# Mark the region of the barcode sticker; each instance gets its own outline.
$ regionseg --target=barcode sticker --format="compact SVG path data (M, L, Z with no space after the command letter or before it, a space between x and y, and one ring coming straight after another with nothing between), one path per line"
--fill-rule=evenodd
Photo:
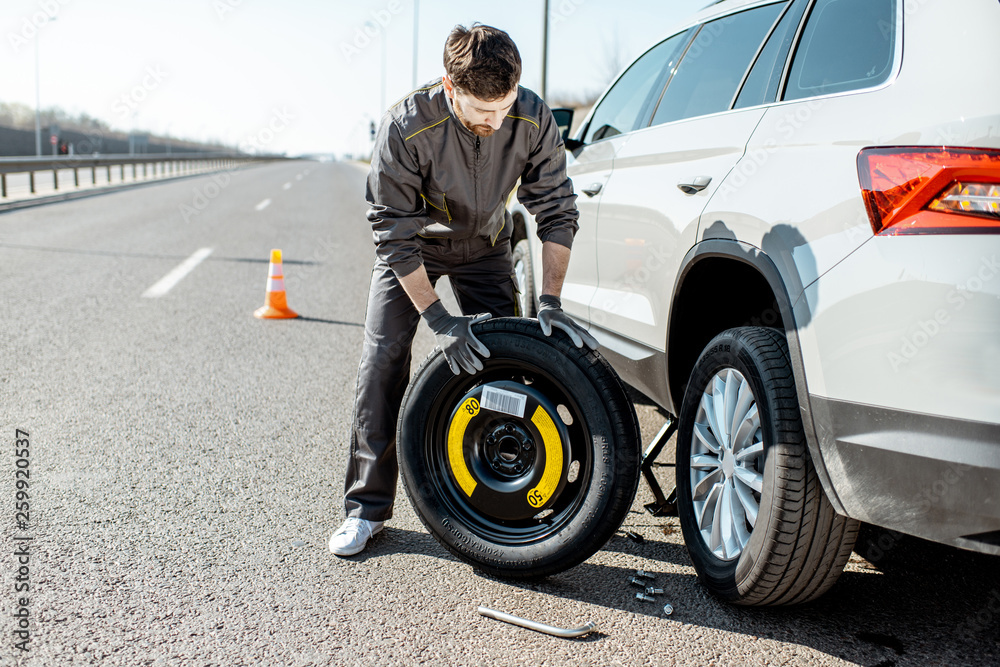
M527 397L524 395L488 386L484 386L480 402L482 408L523 418L526 405Z

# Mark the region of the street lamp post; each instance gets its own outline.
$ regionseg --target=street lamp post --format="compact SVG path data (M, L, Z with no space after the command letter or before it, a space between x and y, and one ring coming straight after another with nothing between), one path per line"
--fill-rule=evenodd
M38 42L42 41L42 29L40 25L35 33L35 156L42 157L42 105L41 80L38 69ZM56 16L51 16L46 24L50 23L56 20Z
M548 57L549 12L549 0L544 0L544 7L542 45L542 60L541 83L540 90L542 101L546 100L547 94L547 79Z
M380 32L381 48L381 82L380 99L379 116L386 110L386 89L387 67L387 42L386 27L379 28L376 24L370 21L366 21L364 25L371 27L372 31Z
M41 26L36 31L35 38L35 54L36 76L36 107L35 122L36 156L40 157L42 155L41 148L40 100L39 41L40 43ZM50 17L49 22L55 21L56 17Z
M413 21L413 34L412 79L412 89L415 90L418 84L417 78L418 74L418 34L419 22L418 18L419 14L419 0L414 0Z
M36 102L35 125L35 134L36 156L41 157L41 136L40 113L40 86L39 63L39 52L40 30L35 34L35 54L36 76Z
M386 28L383 28L381 38L381 90L380 111L380 115L386 111L387 61L387 41Z

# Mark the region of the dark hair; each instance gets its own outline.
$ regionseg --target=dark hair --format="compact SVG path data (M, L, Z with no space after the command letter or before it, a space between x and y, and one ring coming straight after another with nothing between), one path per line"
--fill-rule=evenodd
M499 29L477 23L470 28L459 25L454 28L447 39L444 52L444 67L456 88L483 101L492 101L502 99L517 88L521 73L521 60L517 47L507 33Z

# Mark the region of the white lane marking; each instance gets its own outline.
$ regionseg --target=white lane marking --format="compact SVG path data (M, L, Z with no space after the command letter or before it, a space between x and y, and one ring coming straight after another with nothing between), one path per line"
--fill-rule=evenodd
M201 262L213 252L213 248L201 248L194 253L144 292L142 296L146 298L155 298L160 297L166 294Z
M284 184L283 189L286 190L290 189L292 187L292 183L290 182L288 182Z
M270 205L272 201L270 198L265 199L255 206L255 211L260 211L264 209Z

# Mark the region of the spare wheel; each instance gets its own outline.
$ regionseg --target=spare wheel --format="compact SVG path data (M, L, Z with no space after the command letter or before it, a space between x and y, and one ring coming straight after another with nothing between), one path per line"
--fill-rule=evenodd
M488 574L514 579L537 578L562 571L582 562L598 551L621 525L633 501L638 483L640 444L636 414L620 379L598 352L576 348L560 330L546 338L535 320L500 317L474 325L474 332L492 353L478 374L453 375L439 349L426 359L416 372L404 396L398 427L398 454L402 477L411 503L429 532L453 554Z

